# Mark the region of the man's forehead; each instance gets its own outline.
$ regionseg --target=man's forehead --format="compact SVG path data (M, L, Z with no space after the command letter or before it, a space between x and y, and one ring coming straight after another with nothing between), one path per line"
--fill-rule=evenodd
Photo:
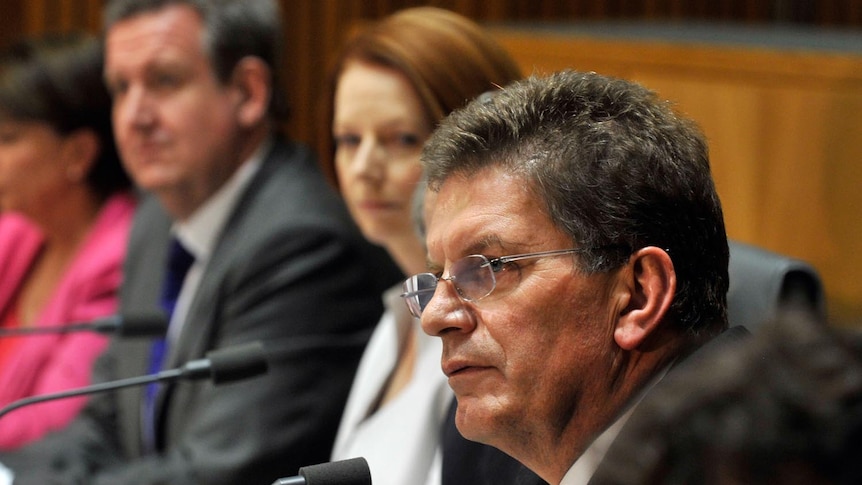
M202 17L191 7L180 5L174 5L157 10L140 13L117 22L108 29L105 40L106 63L110 64L130 60L138 60L155 59L173 54L204 52Z
M440 251L462 253L479 252L482 248L496 247L503 248L528 244L536 240L535 231L553 228L550 221L541 209L536 199L528 189L522 177L510 175L499 168L485 169L469 177L453 176L445 180L434 197L428 200L426 207L427 241L432 260ZM457 254L446 254L453 257Z

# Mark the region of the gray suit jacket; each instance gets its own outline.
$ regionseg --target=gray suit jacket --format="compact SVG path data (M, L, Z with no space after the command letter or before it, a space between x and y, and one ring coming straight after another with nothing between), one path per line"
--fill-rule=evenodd
M158 404L162 453L147 455L141 449L140 409L143 387L96 395L71 427L14 455L0 455L0 461L16 471L16 485L34 483L153 484L268 484L282 476L295 475L300 466L327 461L354 371L370 331L383 309L379 294L401 276L384 252L367 244L355 228L335 192L324 182L310 153L296 146L278 142L240 201L216 247L182 331L168 357L168 368L202 357L210 350L256 340L264 341L270 355L267 375L217 387L206 381L171 384ZM151 198L141 203L132 232L121 299L125 312L157 308L171 221L158 203ZM116 339L94 369L95 382L146 374L151 340Z

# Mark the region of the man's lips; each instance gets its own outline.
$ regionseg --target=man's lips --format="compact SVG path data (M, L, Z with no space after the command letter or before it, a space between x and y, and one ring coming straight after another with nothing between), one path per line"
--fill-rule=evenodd
M491 366L485 365L480 363L461 360L450 360L443 362L442 369L445 375L450 378L457 375L461 375L491 368Z
M358 203L359 207L365 210L392 210L397 209L401 206L393 202L391 202L376 200L365 200Z

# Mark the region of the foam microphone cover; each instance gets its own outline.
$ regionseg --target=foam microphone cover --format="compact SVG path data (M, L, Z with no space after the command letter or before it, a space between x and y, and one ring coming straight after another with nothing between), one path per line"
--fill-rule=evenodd
M142 313L135 313L118 316L118 322L116 326L118 334L124 337L141 337L164 336L167 331L168 325L168 320L166 315L162 312L146 312Z
M350 459L308 466L299 469L299 474L305 478L307 485L372 485L370 470L366 460L360 457Z
M269 370L263 345L259 340L249 343L212 351L206 355L211 364L211 376L213 384L219 384L243 379L264 373Z

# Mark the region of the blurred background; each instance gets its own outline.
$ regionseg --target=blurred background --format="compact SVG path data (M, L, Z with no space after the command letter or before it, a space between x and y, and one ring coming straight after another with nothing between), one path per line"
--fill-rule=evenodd
M427 1L389 0L282 0L286 38L284 88L291 104L292 117L285 131L327 156L329 149L322 140L321 98L332 58L353 25L411 6L432 5L459 12L488 26L529 73L542 73L567 67L629 78L642 83L674 102L679 110L699 122L710 142L713 170L724 207L729 237L809 261L820 273L825 286L829 316L839 325L862 325L862 0L449 0ZM80 29L100 32L103 0L2 0L0 7L0 43L6 44L24 35Z

